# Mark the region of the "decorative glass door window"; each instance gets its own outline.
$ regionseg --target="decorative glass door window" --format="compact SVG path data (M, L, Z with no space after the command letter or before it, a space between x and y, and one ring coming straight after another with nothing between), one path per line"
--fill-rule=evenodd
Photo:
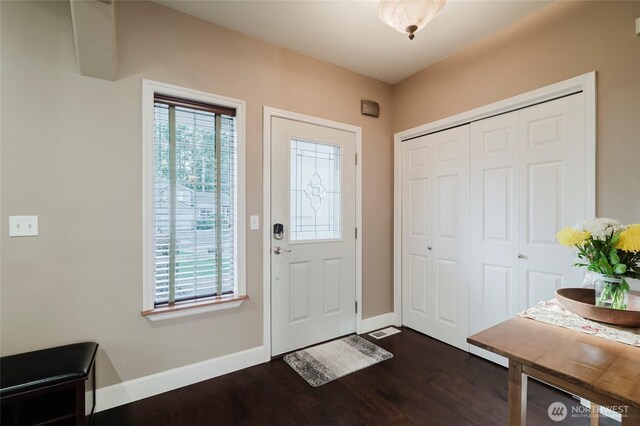
M339 146L292 139L290 143L290 153L291 157L290 166L290 241L341 239L341 216L340 153L341 149Z

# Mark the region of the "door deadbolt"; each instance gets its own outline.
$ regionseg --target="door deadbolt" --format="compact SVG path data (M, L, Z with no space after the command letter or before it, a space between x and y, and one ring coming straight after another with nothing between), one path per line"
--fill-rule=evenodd
M283 224L279 223L277 223L273 225L273 238L277 240L282 240L284 236L284 228Z

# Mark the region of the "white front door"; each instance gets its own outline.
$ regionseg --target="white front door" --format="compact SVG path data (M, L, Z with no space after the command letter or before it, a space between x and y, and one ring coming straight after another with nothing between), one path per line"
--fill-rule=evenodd
M469 303L468 252L469 200L468 177L469 147L469 125L428 135L403 143L402 246L403 324L461 349L468 350Z
M271 122L271 220L272 242L271 246L272 356L351 333L355 331L356 273L355 209L356 205L355 133L281 118L272 117Z

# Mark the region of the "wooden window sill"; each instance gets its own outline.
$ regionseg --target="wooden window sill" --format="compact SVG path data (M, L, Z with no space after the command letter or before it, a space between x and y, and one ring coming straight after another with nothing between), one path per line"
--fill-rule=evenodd
M193 302L187 302L177 303L173 305L157 308L151 310L143 311L141 315L152 321L162 320L188 316L209 312L239 307L244 301L248 299L248 296L229 295L229 296L216 297Z

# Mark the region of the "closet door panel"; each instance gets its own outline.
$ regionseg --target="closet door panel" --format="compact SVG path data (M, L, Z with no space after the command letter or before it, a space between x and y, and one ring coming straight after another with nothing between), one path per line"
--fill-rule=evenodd
M435 285L436 296L434 301L435 303L435 309L436 321L441 324L445 324L456 328L460 327L458 306L460 295L458 291L461 285L460 278L458 272L459 264L456 260L443 259L438 257L436 262L435 273L436 278Z
M409 269L408 273L410 284L409 292L410 296L410 307L411 311L408 320L411 324L419 323L421 315L428 315L427 305L428 303L428 296L427 279L430 269L428 265L429 263L427 256L411 255L409 261Z
M431 296L432 254L428 248L432 243L432 212L432 180L430 174L431 151L426 136L403 143L402 210L402 272L403 324L426 334L431 333Z
M433 173L434 188L433 225L433 262L432 336L447 343L467 351L469 347L466 340L469 334L469 275L468 264L469 258L468 233L469 219L468 215L469 179L469 125L433 134L427 137L434 150Z
M544 300L553 299L556 288L581 286L583 271L572 266L575 260L572 251L560 246L556 240L556 232L564 226L570 226L584 219L586 205L585 189L584 122L583 112L581 107L583 94L580 93L520 110L519 136L520 142L519 164L520 176L520 208L522 212L522 224L520 228L520 269L519 278L521 290L519 308L524 309Z
M519 188L518 159L518 111L471 123L470 144L470 198L471 202L470 235L470 334L475 333L504 321L516 313L518 306L518 273L519 213L518 192ZM471 345L471 352L506 366L506 359Z

